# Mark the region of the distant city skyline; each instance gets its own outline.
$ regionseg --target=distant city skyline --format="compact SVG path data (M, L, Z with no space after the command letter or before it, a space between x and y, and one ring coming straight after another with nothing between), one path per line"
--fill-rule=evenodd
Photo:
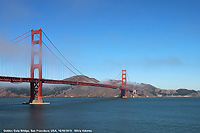
M196 0L144 0L94 0L60 0L56 1L52 0L32 1L20 0L16 1L12 0L0 0L0 39L3 40L10 40L32 29L42 29L50 38L56 46L71 63L86 76L100 80L108 78L114 78L120 73L122 69L126 69L131 82L152 84L156 87L163 89L177 89L182 88L200 90L200 24L200 7L200 1ZM0 54L0 63L3 63L3 54ZM4 51L2 40L0 52ZM3 73L2 65L0 65L0 75ZM27 67L30 65L26 61Z

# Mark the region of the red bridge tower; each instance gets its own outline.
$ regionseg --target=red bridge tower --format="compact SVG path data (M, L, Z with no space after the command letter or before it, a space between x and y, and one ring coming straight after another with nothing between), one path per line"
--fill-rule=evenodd
M127 85L126 74L126 70L122 70L122 85L121 94L121 98L127 98Z
M40 29L38 30L31 30L31 68L30 66L31 70L30 77L32 79L36 78L41 79L37 82L30 82L30 98L29 103L43 103L42 95L42 30ZM38 77L36 77L36 72L38 72Z

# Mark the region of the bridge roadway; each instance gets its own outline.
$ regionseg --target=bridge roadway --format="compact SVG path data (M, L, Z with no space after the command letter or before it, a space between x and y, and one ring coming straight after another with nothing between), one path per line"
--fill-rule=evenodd
M85 82L73 81L58 80L46 79L29 78L15 77L14 77L0 76L0 81L7 82L37 82L42 81L42 83L57 84L62 84L77 85L91 86L104 87L117 89L126 90L132 92L133 90L131 89L127 89L129 88L125 89L121 87L123 86L115 86L106 84L90 83Z

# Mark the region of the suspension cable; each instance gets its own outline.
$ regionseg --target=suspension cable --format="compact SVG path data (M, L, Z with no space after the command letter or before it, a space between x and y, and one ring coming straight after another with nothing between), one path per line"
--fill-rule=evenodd
M14 39L10 40L13 41L23 36L31 31L30 29L29 31L19 36Z
M31 35L31 34L27 36L13 43L15 43L15 44L23 40Z
M72 66L72 62L71 64L70 61L65 58L65 57L58 49L47 36L42 30L43 33L49 41L53 46L61 55L72 67L82 75L84 74L82 73L73 65Z
M117 80L121 80L119 79L123 76L119 76Z
M66 64L62 62L53 52L43 41L42 42L53 55L66 67L73 73L76 75L78 75L68 67L65 65Z
M117 77L113 79L116 80L117 78L120 79L118 77L120 76L121 72L116 76Z
M42 42L53 55L66 67L73 73L77 76L78 76L74 71L69 68L66 64L59 59L47 45L42 41ZM80 77L82 79L86 79L84 80L90 81L90 80L86 78ZM39 38L38 34L37 37ZM48 38L47 37L47 39L48 39ZM82 75L83 75L83 74L82 73ZM77 80L78 80L78 79L77 78Z

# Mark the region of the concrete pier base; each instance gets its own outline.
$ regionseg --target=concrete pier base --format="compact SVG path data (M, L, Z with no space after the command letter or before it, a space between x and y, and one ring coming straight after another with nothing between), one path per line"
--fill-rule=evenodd
M49 102L45 102L42 100L33 100L31 103L27 102L21 103L24 104L28 104L35 105L35 104L39 105L50 104Z
M125 99L128 97L126 96L121 97L124 99Z

